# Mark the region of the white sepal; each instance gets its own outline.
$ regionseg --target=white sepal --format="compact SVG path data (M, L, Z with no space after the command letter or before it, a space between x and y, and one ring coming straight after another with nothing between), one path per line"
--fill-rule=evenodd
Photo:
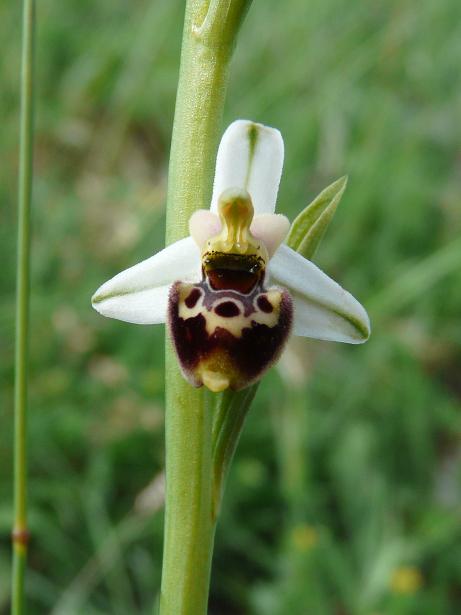
M282 136L278 130L260 124L245 120L237 120L228 127L221 140L217 156L211 211L218 212L218 199L225 190L232 188L246 189L250 193L255 214L274 213L278 190L282 171L284 154L284 146Z
M358 344L366 341L370 334L370 321L364 308L351 294L346 291L311 262L306 259L286 245L282 245L270 261L269 270L271 281L287 289L292 296L295 308L293 334L318 339Z
M200 280L201 274L201 268L199 251L192 238L189 237L178 241L147 259L121 272L101 286L92 297L92 305L100 313L105 316L137 324L156 324L165 322L166 317L169 286L175 281L179 279L186 282L196 282Z

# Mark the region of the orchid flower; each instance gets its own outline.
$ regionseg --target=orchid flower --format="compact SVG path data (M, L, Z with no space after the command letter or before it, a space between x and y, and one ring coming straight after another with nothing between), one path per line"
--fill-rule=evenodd
M218 151L211 209L195 211L189 222L190 236L174 243L149 258L118 274L99 288L92 298L93 307L102 315L137 324L155 324L167 322L184 376L195 386L205 385L212 390L240 389L256 381L279 356L290 333L311 338L356 344L366 341L371 329L366 311L359 302L311 262L283 243L291 225L286 217L274 213L283 164L284 148L282 137L278 130L248 121L238 120L231 124L223 135Z

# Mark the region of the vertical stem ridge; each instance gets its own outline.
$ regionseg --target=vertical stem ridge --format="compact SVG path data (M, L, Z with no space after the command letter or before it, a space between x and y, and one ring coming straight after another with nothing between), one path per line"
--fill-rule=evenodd
M28 537L27 518L27 439L26 424L27 402L28 352L29 317L30 257L30 210L32 186L33 138L33 109L35 4L35 0L23 0L23 24L21 86L20 141L18 189L18 225L16 335L15 370L14 484L14 525L12 534L13 549L12 604L11 612L15 615L22 615L25 611L24 584Z

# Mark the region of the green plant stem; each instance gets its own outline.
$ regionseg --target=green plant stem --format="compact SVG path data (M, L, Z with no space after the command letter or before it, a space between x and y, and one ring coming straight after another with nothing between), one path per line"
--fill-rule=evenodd
M178 87L170 157L168 191L166 241L170 243L188 235L188 223L190 216L196 209L209 207L210 203L216 151L221 129L221 124L228 77L229 62L239 26L249 6L250 0L187 0Z
M167 481L164 548L160 608L161 615L204 615L207 611L209 584L215 525L213 510L213 476L212 443L213 395L201 389L193 389L181 376L170 344L167 340L166 349L166 477ZM209 207L217 143L220 134L229 63L237 32L251 0L188 0L186 9L179 79L170 160L166 238L167 244L188 235L188 220L195 209Z
M13 615L22 615L25 611L24 582L27 552L28 533L27 520L27 438L26 423L27 401L29 310L30 262L30 209L32 184L33 134L33 69L34 47L35 7L34 0L23 0L23 31L22 54L20 136L19 181L18 200L18 237L17 282L16 339L15 372L15 409L14 456L14 523L12 535L13 548L12 602L11 611Z

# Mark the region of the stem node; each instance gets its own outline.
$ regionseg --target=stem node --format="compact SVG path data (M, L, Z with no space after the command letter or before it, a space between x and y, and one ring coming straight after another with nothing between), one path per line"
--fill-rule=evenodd
M30 541L31 535L30 531L25 528L14 528L11 534L12 542L14 546L27 547Z

